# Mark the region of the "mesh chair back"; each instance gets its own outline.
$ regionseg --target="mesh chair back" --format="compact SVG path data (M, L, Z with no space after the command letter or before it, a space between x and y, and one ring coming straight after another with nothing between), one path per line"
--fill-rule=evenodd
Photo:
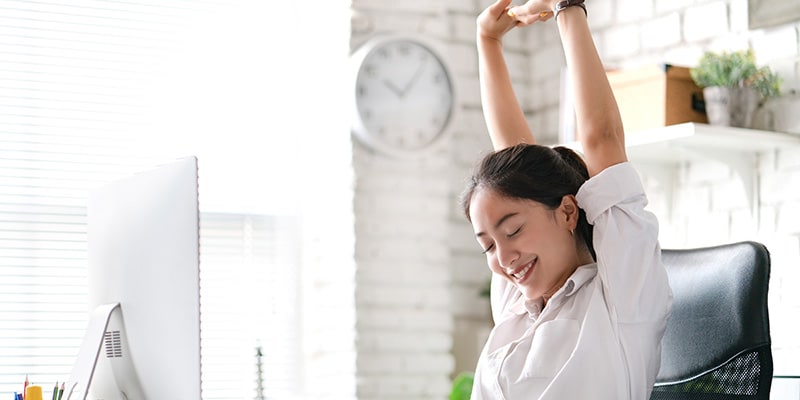
M662 258L673 290L673 308L662 343L661 367L650 399L657 400L768 399L773 371L767 300L770 260L768 250L763 245L753 242L743 242L714 247L683 250L664 250Z

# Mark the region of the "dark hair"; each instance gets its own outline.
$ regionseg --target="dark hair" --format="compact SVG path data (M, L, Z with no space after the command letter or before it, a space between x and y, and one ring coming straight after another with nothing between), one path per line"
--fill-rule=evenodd
M525 144L519 144L489 154L482 159L461 197L461 203L468 221L472 196L478 188L490 189L506 197L532 200L542 204L551 209L556 209L561 203L564 195L575 195L580 187L589 177L586 165L580 156L569 148L560 146L552 148L548 146ZM593 258L597 259L592 242L592 227L588 222L584 211L579 208L579 219L575 231L587 246Z

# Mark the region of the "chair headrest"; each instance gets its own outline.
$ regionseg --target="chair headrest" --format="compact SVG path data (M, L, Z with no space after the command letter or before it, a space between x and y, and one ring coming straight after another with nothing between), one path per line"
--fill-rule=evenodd
M692 378L723 364L740 353L770 344L769 321L767 306L767 297L770 267L770 254L764 245L754 242L741 242L713 247L662 251L662 260L668 274L673 293L673 308L662 343L662 360L657 382L678 382Z

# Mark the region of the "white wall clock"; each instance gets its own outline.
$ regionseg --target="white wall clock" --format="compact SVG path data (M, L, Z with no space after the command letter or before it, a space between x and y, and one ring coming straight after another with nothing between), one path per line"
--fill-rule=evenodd
M356 137L369 147L387 154L399 156L418 154L433 147L445 138L455 109L453 82L445 64L432 46L417 38L398 36L379 36L368 41L357 49L351 57L354 74L354 111L352 130Z

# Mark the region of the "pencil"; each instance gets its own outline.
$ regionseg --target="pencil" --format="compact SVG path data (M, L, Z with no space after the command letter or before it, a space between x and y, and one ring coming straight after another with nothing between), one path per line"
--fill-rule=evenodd
M64 382L62 382L61 386L58 392L58 395L57 400L61 400L65 387Z
M51 400L57 400L58 390L58 383L56 380L53 390Z
M22 393L22 396L23 400L24 400L26 396L27 388L29 385L29 381L27 373L26 376L24 383L24 389Z

